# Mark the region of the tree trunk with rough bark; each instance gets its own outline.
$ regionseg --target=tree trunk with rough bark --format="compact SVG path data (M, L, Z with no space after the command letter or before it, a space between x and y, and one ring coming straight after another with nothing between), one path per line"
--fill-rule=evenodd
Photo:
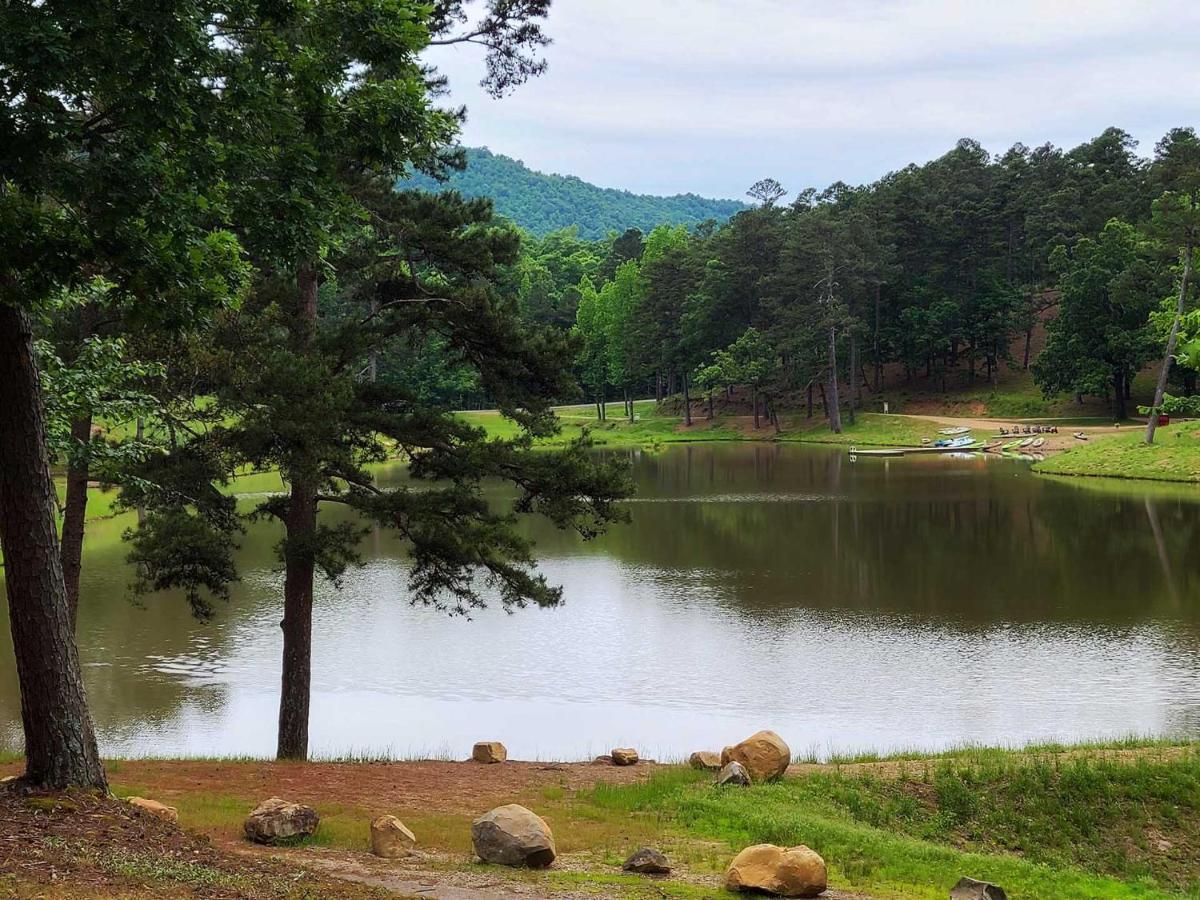
M685 371L682 375L682 388L684 407L684 424L689 427L693 424L692 419L690 402L689 379Z
M1153 444L1159 411L1164 398L1168 377L1176 348L1181 320L1184 314L1191 273L1193 248L1189 242L1185 249L1184 269L1175 314L1169 336L1166 350L1156 387L1153 403L1148 419L1145 437L1145 444Z
M312 612L314 576L315 572L311 551L305 546L316 528L316 495L309 485L294 483L291 488L286 526L289 549L285 562L284 617L281 626L284 637L277 758L302 760L307 759L311 677Z
M56 504L47 451L44 413L29 317L15 306L0 303L0 538L5 560L5 583L10 615L10 628L20 692L27 781L35 786L53 789L77 788L108 789L87 703L65 590L56 525Z
M285 516L286 542L285 550L284 615L280 624L283 634L283 649L277 751L278 759L307 759L311 679L312 609L315 570L312 541L316 528L317 487L305 461L298 461L291 474L290 496ZM319 282L315 268L304 263L297 269L297 307L292 338L300 352L312 346L317 330L317 301Z

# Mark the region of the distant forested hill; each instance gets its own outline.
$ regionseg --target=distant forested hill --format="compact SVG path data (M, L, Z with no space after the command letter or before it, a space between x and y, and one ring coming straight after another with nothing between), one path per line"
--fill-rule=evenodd
M609 231L621 232L634 226L645 232L660 224L693 224L709 219L723 221L746 207L736 200L716 200L688 194L665 197L634 194L628 191L598 187L573 176L547 174L531 170L520 161L479 148L469 148L467 152L468 165L465 171L455 174L443 185L421 174L401 184L427 190L454 189L469 197L491 197L497 212L538 236L572 225L578 226L581 238L600 239Z

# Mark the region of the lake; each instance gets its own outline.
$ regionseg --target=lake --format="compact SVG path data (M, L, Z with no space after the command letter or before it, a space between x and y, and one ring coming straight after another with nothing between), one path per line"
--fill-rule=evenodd
M385 531L372 534L363 546L365 566L349 571L340 589L319 581L315 615L311 748L314 756L467 756L474 740L501 739L515 758L579 759L625 744L662 759L725 745L763 727L780 731L796 752L815 754L1159 734L1200 733L1200 489L1042 479L1021 462L978 458L849 459L842 450L791 445L732 443L674 446L659 453L630 451L639 496L630 504L632 522L591 543L530 521L546 576L565 587L564 603L555 609L485 610L465 620L407 604L404 551ZM280 658L281 579L271 553L280 532L269 523L253 526L238 557L245 577L212 624L194 622L179 596L154 596L132 605L120 533L127 521L94 522L85 555L80 618L81 653L103 752L112 755L273 755ZM5 610L0 617L0 746L20 744L19 702ZM384 480L405 477L399 467L381 473Z

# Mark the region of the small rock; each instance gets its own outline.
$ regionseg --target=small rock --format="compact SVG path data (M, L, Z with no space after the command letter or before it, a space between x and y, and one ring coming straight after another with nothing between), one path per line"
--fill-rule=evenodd
M485 742L478 742L474 745L472 753L472 761L489 764L505 762L507 758L507 748L499 741L487 741Z
M157 801L134 796L127 799L128 803L150 815L172 822L178 822L178 808L168 806Z
M671 870L667 857L659 851L653 848L646 847L640 849L634 853L623 863L622 870L643 874L663 875L670 874Z
M406 827L402 821L393 815L382 815L373 820L370 825L372 850L374 855L384 858L393 859L406 857L412 855L416 840L415 835Z
M263 844L270 844L282 839L314 834L320 820L318 813L310 807L276 798L272 798L265 801L253 810L244 823L244 830L249 840Z
M688 761L691 766L696 769L712 771L719 771L722 767L720 754L710 751L698 751L692 753L689 757Z
M635 765L639 760L638 752L632 748L614 748L610 754L613 764L617 766L626 766Z
M819 896L827 888L827 872L825 862L816 852L805 846L784 848L768 843L745 848L734 859L726 871L725 888L731 891L765 893L776 896L809 898Z
M593 765L613 765L613 759L611 755L601 755L594 758L592 762Z
M967 877L963 877L952 889L950 893L951 900L1007 900L1005 891L996 885Z
M727 747L722 751L721 762L723 766L734 760L742 764L756 783L772 780L783 775L791 761L790 749L778 734L771 731L764 730L731 747Z
M749 786L751 782L751 777L744 766L737 762L731 762L722 767L716 777L715 783L720 786L730 785L741 786Z
M472 839L475 852L482 861L517 867L543 868L549 866L557 855L551 830L544 820L526 808L516 804L510 804L492 810L472 822Z

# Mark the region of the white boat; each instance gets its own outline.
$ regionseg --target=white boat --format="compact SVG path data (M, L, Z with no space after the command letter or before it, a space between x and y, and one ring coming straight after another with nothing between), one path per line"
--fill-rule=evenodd
M949 428L938 429L938 433L943 435L950 436L963 435L969 433L971 429L967 427L953 427Z

